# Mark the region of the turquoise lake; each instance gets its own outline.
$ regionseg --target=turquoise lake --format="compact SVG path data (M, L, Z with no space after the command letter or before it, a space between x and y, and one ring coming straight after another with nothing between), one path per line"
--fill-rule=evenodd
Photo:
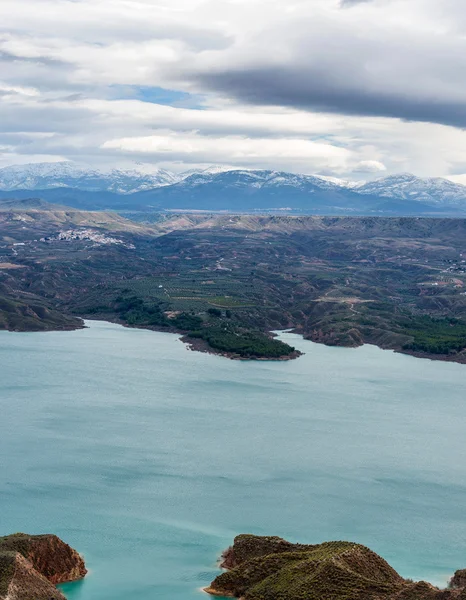
M466 366L412 358L368 346L354 350L319 346L288 333L281 335L307 354L292 362L240 362L190 351L173 335L125 328L95 321L87 330L62 333L26 334L0 332L0 534L54 532L84 554L90 574L83 582L63 587L70 600L203 600L201 589L217 575L216 558L238 532L277 535L307 544L343 538L366 544L389 561L403 576L444 584L456 568L466 568Z

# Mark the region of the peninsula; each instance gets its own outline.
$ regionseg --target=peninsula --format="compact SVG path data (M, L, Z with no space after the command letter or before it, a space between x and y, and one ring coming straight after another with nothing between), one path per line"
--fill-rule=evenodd
M192 349L245 360L284 360L300 356L295 348L273 337L272 331L289 329L307 339L331 346L357 347L366 344L431 359L466 363L466 257L464 253L466 219L354 217L323 217L272 215L214 215L132 214L132 220L116 214L68 209L31 201L0 203L0 329L15 331L74 330L83 326L82 318L110 321L133 327L180 333Z
M233 546L224 552L222 566L226 571L217 577L205 591L215 596L234 597L246 600L427 600L464 600L466 596L466 579L464 571L457 571L446 590L441 590L426 582L414 582L403 578L382 558L368 548L359 544L344 541L328 542L315 545L293 544L278 537L260 537L252 535L241 535L235 538Z

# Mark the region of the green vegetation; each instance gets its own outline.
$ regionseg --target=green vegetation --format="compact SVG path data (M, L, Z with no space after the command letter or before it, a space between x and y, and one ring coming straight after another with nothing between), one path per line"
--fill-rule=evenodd
M5 551L0 550L0 598L1 598L7 595L8 589L10 582L14 575L15 569L15 558L16 554L15 552Z
M16 533L8 536L0 537L0 551L11 551L18 552L27 558L29 548L30 546L31 536L23 533Z
M466 363L466 266L463 258L466 220L302 217L247 215L174 215L151 219L150 225L137 224L112 214L76 211L29 209L27 202L22 209L0 211L0 329L29 331L74 329L80 322L66 315L117 321L132 326L193 333L217 351L248 357L280 357L285 349L268 335L269 331L291 328L318 343L352 347L367 343L406 352L422 352L434 357ZM117 236L125 245L75 239L67 241L57 240L57 232L85 227Z
M244 332L230 329L223 329L216 327L207 327L199 331L193 331L189 333L189 337L201 339L205 341L214 349L224 352L238 355L245 358L277 358L290 356L296 349L278 340L271 338L260 332L248 331Z
M206 273L202 270L190 270L186 273L170 273L165 276L147 277L126 281L122 286L122 292L131 293L147 302L154 301L169 303L172 310L179 311L205 311L210 308L229 309L240 309L254 306L262 292L260 284L251 277L227 275L220 273Z
M320 600L324 599L345 600L364 598L387 598L400 592L405 584L404 580L380 557L364 546L347 542L330 542L317 545L309 545L291 544L279 538L262 538L254 536L239 536L235 541L232 552L235 559L233 568L217 577L211 585L211 593L224 593L251 600Z
M168 318L163 310L163 305L159 303L146 304L142 299L135 296L124 298L120 296L117 300L117 307L121 319L129 325L135 326L156 327L170 327L185 331L196 330L200 328L203 322L199 316L187 313L182 313L178 314L172 318Z
M21 294L15 293L20 297L12 298L7 298L0 296L0 329L6 329L12 331L38 331L61 330L70 330L79 328L83 325L80 320L62 314L48 306L46 302L41 299L32 300L26 297L21 297Z
M413 341L404 345L403 349L410 351L430 353L428 354L447 355L463 351L466 347L466 322L455 318L433 318L429 316L423 316L404 320L398 324L403 327L403 332L413 338Z
M223 554L224 561L222 566L229 570L218 576L206 591L215 596L232 596L250 600L460 600L466 597L463 579L460 570L452 580L449 590L441 590L424 582L414 582L404 579L383 559L368 548L359 544L341 541L314 545L292 544L278 537L262 537L250 535L242 535L235 538L234 545Z
M210 304L224 308L238 308L252 306L253 304L241 299L227 296L219 296L217 297L213 297L208 300L209 304Z
M157 326L168 327L169 323L167 318L164 313L160 304L146 305L142 299L134 296L126 298L121 297L117 298L117 308L120 318L129 325L136 326Z
M296 350L284 343L270 337L259 331L244 330L226 321L232 318L231 312L223 318L223 312L219 309L211 308L201 315L186 312L166 314L167 303L154 301L147 303L140 297L123 293L118 296L113 304L97 306L93 314L115 312L123 322L131 326L162 328L172 328L187 334L190 338L203 340L214 350L238 355L245 358L277 358L288 356ZM219 323L225 323L224 327Z

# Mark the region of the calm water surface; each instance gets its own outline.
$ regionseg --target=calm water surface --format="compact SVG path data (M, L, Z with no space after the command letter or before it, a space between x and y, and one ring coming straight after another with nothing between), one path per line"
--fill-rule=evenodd
M93 323L89 329L70 333L18 334L0 332L0 535L22 530L32 533L55 532L84 554L91 573L84 582L64 587L70 600L202 600L200 589L216 575L216 558L237 533L277 534L294 541L313 543L334 539L361 541L382 555L405 576L444 583L455 568L466 567L466 366L421 360L369 347L354 350L327 348L286 333L282 336L307 353L301 359L289 362L238 362L189 351L174 335L127 329L107 323Z

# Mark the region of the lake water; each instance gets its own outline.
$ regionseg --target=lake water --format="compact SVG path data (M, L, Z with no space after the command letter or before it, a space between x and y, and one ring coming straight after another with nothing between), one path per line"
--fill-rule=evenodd
M466 568L466 366L417 359L367 346L356 350L327 348L286 333L282 337L307 353L301 359L289 362L239 362L189 351L174 335L127 329L108 323L93 323L88 330L63 333L27 334L0 332L0 535L20 531L35 533L55 532L85 555L90 574L83 582L63 587L70 600L202 600L200 589L214 579L218 554L241 532L283 536L289 540L312 543L341 538L364 543L385 557L402 575L443 584L456 568Z

